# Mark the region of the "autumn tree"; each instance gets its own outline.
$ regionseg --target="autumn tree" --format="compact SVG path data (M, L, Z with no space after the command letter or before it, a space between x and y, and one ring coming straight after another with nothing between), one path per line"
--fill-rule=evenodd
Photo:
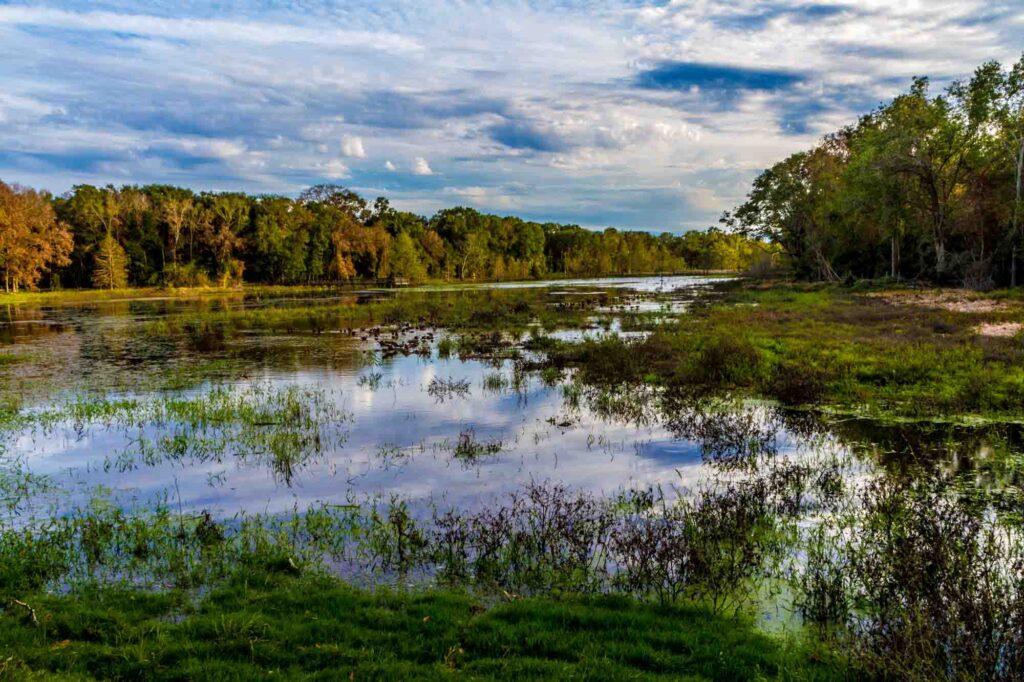
M69 255L73 246L72 236L66 225L57 220L49 195L25 188L0 182L0 266L4 273L4 290L17 292L22 286L33 290L44 274L69 263Z
M97 260L101 261L101 287L120 280L118 263L128 263L128 283L162 283L178 286L206 285L214 276L223 284L243 280L282 283L368 278L444 276L478 280L538 278L551 271L588 275L680 271L683 261L679 249L684 237L612 230L599 233L573 225L541 224L517 217L486 214L469 207L444 208L429 219L396 209L383 197L369 205L357 192L335 185L320 185L302 192L298 198L206 193L198 196L188 189L164 185L105 187L79 185L63 196L49 199L58 221L67 224L75 240L70 263L55 273L65 285L93 286ZM732 243L709 242L708 248L732 250ZM750 241L737 236L736 249Z
M126 253L113 234L108 232L96 249L94 257L94 266L92 280L94 286L98 288L115 289L127 287L127 273L128 265Z
M426 265L431 274L439 274L441 270L441 264L443 260L445 252L445 245L443 241L436 231L430 230L426 230L421 235L419 241L420 246L425 255Z

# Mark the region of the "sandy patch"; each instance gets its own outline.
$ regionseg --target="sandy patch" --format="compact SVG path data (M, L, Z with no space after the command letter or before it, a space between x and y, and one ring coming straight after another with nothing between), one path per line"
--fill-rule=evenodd
M1002 323L987 323L980 325L975 328L975 332L981 336L994 337L1014 337L1024 329L1024 323L1014 322L1004 322Z
M914 306L936 308L963 313L987 313L1004 311L1010 309L1010 305L1005 301L991 300L970 292L959 290L934 290L918 292L883 292L869 295L895 305Z

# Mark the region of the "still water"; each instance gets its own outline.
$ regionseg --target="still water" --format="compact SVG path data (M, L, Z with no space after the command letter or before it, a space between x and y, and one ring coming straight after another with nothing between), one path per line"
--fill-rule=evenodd
M692 415L655 408L655 395L617 396L632 406L629 410L607 409L607 402L582 399L569 374L545 378L519 370L516 359L462 357L441 352L441 339L457 335L425 326L381 335L379 324L369 332L302 323L302 314L285 324L263 325L258 322L295 309L312 310L319 318L339 306L373 306L382 298L413 294L369 292L266 299L150 300L8 310L0 331L0 348L13 360L1 365L8 400L17 400L20 415L46 415L46 419L11 420L3 436L4 459L50 479L54 486L34 508L36 515L84 502L101 490L105 496L129 507L167 498L188 511L207 510L220 519L240 513L284 512L318 502L333 504L397 496L419 506L471 509L489 505L529 482L557 482L606 497L628 489L660 488L670 498L699 485L714 456L756 447L776 458L844 456L857 447L885 455L908 436L852 423L830 429L795 427L768 407L749 403L731 408L714 429ZM569 298L604 291L622 292L575 323L543 330L548 336L573 341L621 332L620 312L678 317L700 298L715 295L715 279L690 277L587 280L493 285L494 289L530 288L555 307ZM265 409L244 428L206 416L186 425L158 405L174 400L202 403L213 391ZM297 430L294 461L276 464L262 435L277 430L281 416L273 409L300 411L303 403L314 413ZM224 331L223 315L246 316L247 324ZM406 352L386 352L404 343ZM424 296L446 296L439 288Z

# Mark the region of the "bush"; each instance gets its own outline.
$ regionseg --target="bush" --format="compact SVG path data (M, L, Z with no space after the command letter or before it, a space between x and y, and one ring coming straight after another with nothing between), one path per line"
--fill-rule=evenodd
M728 332L713 330L708 335L697 338L695 347L685 362L681 379L686 383L705 387L724 388L754 385L763 371L763 362L761 354L749 339L736 332Z
M172 287L207 287L210 283L209 274L195 263L190 263L186 265L169 265L165 267L163 274L163 279L165 286Z
M784 360L776 364L766 391L767 395L778 400L785 405L811 405L819 402L825 394L830 375L827 371L806 361Z

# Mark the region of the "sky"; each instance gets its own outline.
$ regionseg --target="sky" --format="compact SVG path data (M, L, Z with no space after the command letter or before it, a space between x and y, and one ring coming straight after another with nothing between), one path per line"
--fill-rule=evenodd
M1024 0L864 0L857 2L774 0L673 0L660 2L593 0L300 0L150 1L111 0L25 3L0 1L0 180L63 192L78 184L176 184L196 189L294 195L312 183L341 183L370 198L386 195L397 208L427 214L454 204L536 220L676 232L705 228L743 199L755 174L906 89L914 76L930 76L936 89L969 74L985 60L1017 61L1024 46Z

